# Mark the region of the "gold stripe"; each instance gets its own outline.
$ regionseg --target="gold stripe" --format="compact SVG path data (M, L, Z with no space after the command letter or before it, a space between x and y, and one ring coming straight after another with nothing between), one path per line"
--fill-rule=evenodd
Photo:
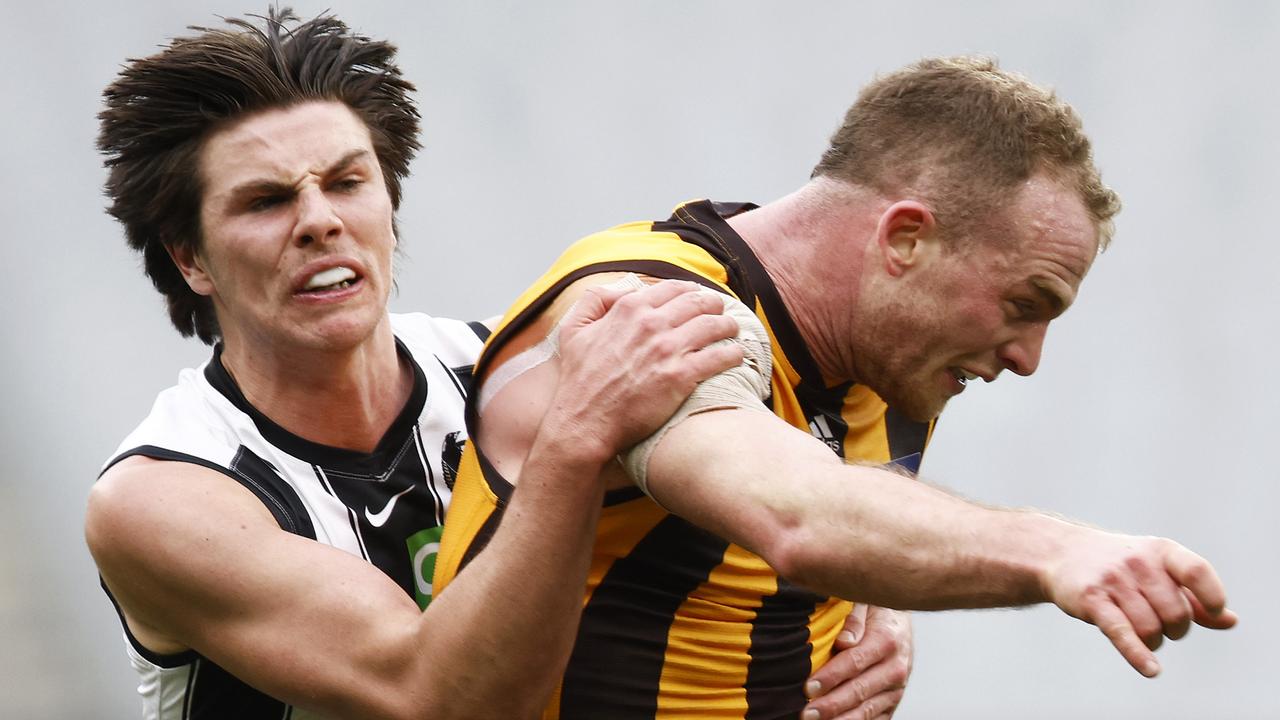
M657 718L675 720L692 717L707 718L741 718L747 710L746 685L753 624L763 597L777 592L777 577L762 559L737 545L730 545L722 562L679 608L668 635L668 647L660 683Z

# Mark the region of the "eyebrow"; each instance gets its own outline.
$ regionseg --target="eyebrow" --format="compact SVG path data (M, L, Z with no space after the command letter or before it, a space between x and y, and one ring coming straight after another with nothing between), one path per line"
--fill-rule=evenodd
M1051 306L1054 317L1062 314L1070 306L1070 301L1044 280L1040 278L1032 278L1029 282L1043 300Z
M253 179L235 186L226 194L234 200L250 195L265 194L283 194L292 193L295 183L282 182L271 179ZM368 149L357 149L349 152L324 170L323 174L327 176L339 173L347 169L361 159L370 154Z

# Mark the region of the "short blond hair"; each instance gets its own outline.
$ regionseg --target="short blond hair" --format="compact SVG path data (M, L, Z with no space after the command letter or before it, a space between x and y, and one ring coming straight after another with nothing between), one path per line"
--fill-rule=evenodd
M966 237L1005 203L1012 192L1035 173L1044 172L1075 189L1098 229L1100 247L1105 247L1113 234L1112 219L1120 209L1119 196L1103 183L1092 158L1091 144L1075 111L1052 92L1015 73L1002 71L993 59L982 57L928 58L877 79L862 89L812 175L837 179L885 193L908 191L919 193L938 217L938 226L954 238Z

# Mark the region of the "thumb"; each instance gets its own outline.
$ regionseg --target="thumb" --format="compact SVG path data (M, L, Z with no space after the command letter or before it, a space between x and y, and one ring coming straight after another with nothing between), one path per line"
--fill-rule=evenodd
M857 644L865 634L866 618L868 606L864 603L857 603L845 622L844 627L837 637L835 644L839 648L843 649Z
M584 326L603 318L610 308L624 295L633 291L629 289L616 289L603 286L593 286L586 289L583 294L575 303L564 316L563 322L565 326L574 327Z

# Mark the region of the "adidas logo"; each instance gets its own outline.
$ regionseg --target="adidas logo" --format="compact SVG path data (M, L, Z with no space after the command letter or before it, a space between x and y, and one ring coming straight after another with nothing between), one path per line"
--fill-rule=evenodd
M842 439L838 439L832 431L825 415L818 415L810 419L809 426L811 435L825 443L829 447L838 455L842 453Z

